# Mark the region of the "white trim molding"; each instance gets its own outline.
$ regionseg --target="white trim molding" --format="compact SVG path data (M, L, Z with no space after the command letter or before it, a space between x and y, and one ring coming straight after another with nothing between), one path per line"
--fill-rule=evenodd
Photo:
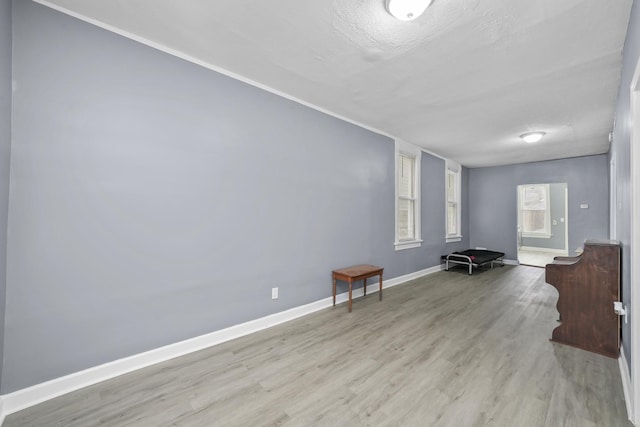
M610 186L609 190L610 202L610 216L609 214L610 221L609 227L610 225L609 235L610 240L617 240L617 212L618 198L617 193L618 189L617 178L617 174L616 157L617 153L612 153L609 166L610 174Z
M3 424L6 416L4 408L4 400L2 396L0 396L0 427Z
M421 247L421 245L423 241L422 239L417 239L415 240L414 240L395 242L394 245L396 251Z
M274 94L310 108L372 132L395 140L397 138L387 132L373 127L314 104L303 100L259 82L255 81L219 66L203 61L178 50L157 42L127 31L104 22L87 16L57 4L48 0L33 0L34 2L95 26L142 44L162 52L179 58L242 82ZM423 152L445 160L446 158L425 148L420 148Z
M127 31L104 22L87 16L47 0L33 0L34 2L95 26L142 44L157 50L211 70L226 76L282 97L315 110L370 131L374 133L396 139L393 135L381 130L357 121L327 109L303 100L281 91L221 67L199 59L178 50L157 42Z
M618 359L618 363L620 371L621 379L626 407L629 420L635 425L634 419L632 391L631 377L630 374L627 361L623 351L621 351Z
M634 309L638 308L640 313L640 273L638 265L640 261L640 152L640 60L639 58L630 87L630 185L631 207L630 216L631 220L630 229L631 238L630 245L630 279L631 349L631 379L632 413L635 418L630 420L635 424L636 416L640 410L640 316L635 315Z
M558 254L567 256L567 251L564 249L553 249L540 247L522 246L519 249L534 252L540 252Z
M210 333L110 362L0 396L0 426L4 416L8 415L62 395L93 385L112 378L229 341L315 312L332 306L333 301L331 296L317 301ZM432 267L383 281L383 289L406 283L415 279L444 270L444 264ZM349 300L346 292L336 296L336 304ZM363 287L353 290L353 298L363 297ZM376 286L370 286L371 293L379 292Z

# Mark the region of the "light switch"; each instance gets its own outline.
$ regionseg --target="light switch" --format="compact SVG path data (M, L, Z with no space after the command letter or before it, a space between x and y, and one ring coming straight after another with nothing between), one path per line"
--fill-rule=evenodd
M580 208L583 209L588 209L589 207L589 205L587 204L580 204Z

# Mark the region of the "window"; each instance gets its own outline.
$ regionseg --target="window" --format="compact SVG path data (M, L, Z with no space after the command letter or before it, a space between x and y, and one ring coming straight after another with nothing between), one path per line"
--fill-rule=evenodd
M446 175L446 242L454 242L462 240L461 229L461 208L460 204L461 196L461 167L456 163L447 160Z
M421 150L418 148L400 141L396 141L396 231L395 246L396 250L420 247L422 241L420 238L420 172Z
M399 154L398 173L398 240L402 241L415 239L415 184L414 180L415 174L415 164L416 158L403 154Z
M550 216L549 187L548 183L540 185L528 185L520 187L520 207L522 214L522 236L527 237L539 237L550 238Z

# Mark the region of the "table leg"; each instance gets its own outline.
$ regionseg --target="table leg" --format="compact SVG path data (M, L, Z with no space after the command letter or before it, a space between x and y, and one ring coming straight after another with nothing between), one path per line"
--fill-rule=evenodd
M379 281L379 299L381 302L382 296L382 281L383 283L382 277L382 273L378 276L380 276Z
M349 280L349 295L348 310L351 314L352 310L352 280Z
M333 280L333 306L337 305L336 304L336 280L334 275Z
M364 292L364 296L368 295L367 294L367 278L364 278L363 282Z

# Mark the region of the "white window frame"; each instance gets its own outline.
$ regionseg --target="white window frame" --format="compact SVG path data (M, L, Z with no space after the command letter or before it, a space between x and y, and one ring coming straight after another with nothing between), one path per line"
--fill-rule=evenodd
M461 167L458 163L448 160L446 161L445 184L445 232L446 234L445 239L447 243L462 241L461 224ZM456 229L451 233L449 233L448 214L448 210L451 205L456 206ZM454 196L453 200L449 200L448 183L450 177L453 177L455 181L454 186Z
M396 140L395 143L395 201L395 237L394 246L396 251L401 250L420 247L422 242L421 235L421 199L420 180L421 174L420 170L422 150L418 147L400 140ZM414 210L414 238L399 240L399 202L400 198L399 183L399 161L401 155L415 158L414 171L414 193L413 202Z
M527 187L542 187L544 190L546 199L545 220L545 227L544 231L540 232L524 232L524 219L522 225L523 228L522 233L522 237L531 238L551 238L551 225L550 212L551 206L550 193L550 189L549 184L528 184L520 186L519 203L520 211L524 213L525 210L523 204L524 196L524 192Z

